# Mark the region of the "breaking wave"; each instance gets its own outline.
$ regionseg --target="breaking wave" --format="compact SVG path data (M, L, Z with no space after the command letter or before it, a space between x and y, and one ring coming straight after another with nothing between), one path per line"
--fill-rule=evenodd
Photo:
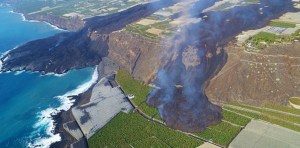
M98 78L98 71L96 67L93 74L93 75L91 79L85 83L77 87L76 89L72 90L61 96L57 96L54 98L58 99L61 103L61 105L57 108L50 107L38 113L38 119L37 123L32 128L36 129L31 135L32 137L37 136L38 133L42 132L46 132L47 137L33 139L34 141L29 143L27 147L31 147L48 148L53 143L61 141L61 139L60 134L56 133L54 133L55 125L55 121L52 117L56 115L62 111L66 111L70 109L73 104L74 104L75 100L70 98L70 96L73 96L78 95L86 91L93 85L97 82Z

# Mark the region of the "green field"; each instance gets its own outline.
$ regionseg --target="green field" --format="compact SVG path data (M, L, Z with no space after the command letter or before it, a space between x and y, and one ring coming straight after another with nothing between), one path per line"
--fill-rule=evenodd
M194 148L204 143L202 142L175 130L170 129L161 125L157 124L147 120L137 113L132 112L128 114L120 112L116 117L114 117L111 121L92 137L88 141L89 147L93 148L106 147L143 147L147 146L156 147L189 147Z
M295 109L291 107L283 106L268 104L263 107L267 108L272 109L285 112L297 115L300 115L300 110Z
M176 30L170 24L170 20L162 20L162 21L155 23L151 25L143 25L134 23L126 26L125 29L127 31L132 32L136 34L138 34L144 37L151 39L156 39L160 38L160 35L166 36L168 36L172 35L174 30ZM146 31L149 29L150 29L153 28L163 30L163 32L159 35L155 34L153 34ZM153 18L155 20L157 20L155 14ZM152 18L151 16L150 18Z
M241 127L245 126L250 122L250 118L245 117L229 111L223 110L222 114L223 116L223 120L220 124L213 126L210 127L204 131L200 133L195 133L195 136L196 135L207 140L210 140L214 142L223 146L227 146L237 135L241 129ZM126 93L127 94L134 94L136 97L132 100L134 104L138 106L139 109L148 115L156 119L161 120L160 116L159 115L158 110L147 105L145 101L148 94L151 89L148 85L144 85L139 81L134 79L128 72L124 70L121 70L117 72L117 74L116 79L120 85ZM153 141L154 143L158 140L154 138L154 139L145 140L145 142ZM225 130L229 132L221 132Z
M236 137L241 130L242 128L242 126L246 126L251 120L251 119L226 110L223 110L222 114L223 118L223 121L217 125L208 127L207 129L202 132L195 134L198 136L209 141L216 143L225 147L229 145L232 140Z
M279 27L286 28L295 28L296 26L296 24L288 22L276 21L271 21L269 24L269 26Z
M124 70L121 70L117 72L116 79L119 84L125 92L127 94L133 94L135 97L132 101L139 109L149 116L154 118L158 120L161 120L157 109L150 106L146 103L146 99L148 95L152 88L146 85L142 84L142 82L134 79L130 74L130 73Z
M290 98L289 100L292 104L299 105L300 105L300 98L292 97L294 98Z
M255 107L247 105L245 105L234 103L227 103L227 104L236 106L251 110L259 112L264 115L273 117L281 119L285 121L291 122L295 123L300 124L300 119L299 117L287 115L283 113L270 110L268 110L264 108Z
M292 42L295 40L300 40L300 30L297 30L296 32L290 35L278 35L271 33L265 32L261 32L249 38L246 42L246 44L251 43L251 47L252 46L258 49L262 49L267 47L268 45L273 44L291 43Z
M223 120L227 121L234 124L241 126L245 126L252 120L249 118L247 118L243 116L237 114L226 110L223 110L222 114L223 116Z
M198 133L196 133L196 135L202 138L219 144L225 147L226 146L228 146L233 139L237 136L241 129L241 127L230 125L232 124L227 123L222 121L222 122L214 126L211 126L202 132Z
M254 107L252 106L239 104L233 103L226 103L228 104L236 107L240 107L242 109L232 107L227 105L225 105L224 109L228 110L247 116L255 119L259 119L284 127L297 131L300 131L300 126L299 126L295 124L300 124L300 118L295 115L286 114L284 113L280 113L283 112L289 113L292 111L294 114L295 110L285 107L280 107L272 105L267 105L267 107L265 108ZM275 110L282 111L280 112L272 111ZM268 110L266 109L270 108L274 110Z
M151 39L157 39L158 37L158 35L155 35L147 32L145 31L151 28L150 26L146 26L138 24L130 24L132 25L127 25L125 28L125 30L133 33L138 34L144 37Z
M149 121L134 111L128 114L124 113L120 113L111 121L92 137L88 141L90 148L103 147L131 147L129 146L138 147L148 146L155 147L196 147L202 144L202 142L195 139L175 130L173 130L159 124ZM227 111L223 111L224 121L216 125L211 126L202 132L193 134L206 140L211 141L225 147L229 145L232 140L236 137L241 130L241 127L233 125L227 122L238 124L245 125L251 120L244 117Z

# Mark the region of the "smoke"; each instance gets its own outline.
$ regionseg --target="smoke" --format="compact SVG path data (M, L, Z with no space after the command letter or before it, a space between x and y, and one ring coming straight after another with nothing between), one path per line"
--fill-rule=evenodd
M214 4L218 0L200 0L192 4L193 0L185 0L181 1L185 9L176 20L181 24L174 36L167 39L171 46L162 53L162 65L156 77L155 84L160 89L154 89L148 97L147 102L150 105L158 108L161 116L168 126L188 132L196 132L204 129L208 126L220 122L221 118L221 108L209 102L205 94L205 88L210 80L225 64L227 57L223 47L238 34L242 31L261 27L266 24L269 20L276 17L289 10L293 10L293 3L289 0L263 0L258 4L253 4L245 6L237 6L228 10L207 12L203 13L203 10Z

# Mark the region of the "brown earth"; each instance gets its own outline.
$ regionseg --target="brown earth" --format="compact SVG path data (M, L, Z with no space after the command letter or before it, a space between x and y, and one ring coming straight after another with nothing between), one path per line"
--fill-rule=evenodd
M254 105L274 104L283 105L288 105L288 98L294 96L300 96L300 53L298 49L300 48L300 42L295 43L286 45L273 45L258 52L247 52L241 47L237 47L236 45L232 44L227 47L228 58L227 62L220 72L211 80L206 90L207 97L214 102L220 103L229 101Z

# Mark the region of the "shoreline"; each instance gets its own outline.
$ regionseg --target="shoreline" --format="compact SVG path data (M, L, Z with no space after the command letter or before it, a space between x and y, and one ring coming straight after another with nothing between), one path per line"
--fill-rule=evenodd
M74 96L70 96L71 100L75 100L73 104L70 109L66 111L62 111L56 115L53 115L52 117L55 122L55 125L54 134L60 134L61 138L61 140L53 143L50 146L50 148L62 147L66 147L71 144L77 141L73 136L68 133L63 127L63 124L75 120L72 114L71 109L73 106L82 105L88 103L92 94L92 91L95 85L94 83L88 90L84 92Z
M59 27L54 24L52 24L49 22L41 20L37 20L29 19L26 18L26 14L20 12L14 11L16 10L12 10L10 11L9 12L9 13L13 13L21 15L22 19L22 21L33 22L41 22L46 24L57 30L64 31L68 31L70 30L63 29ZM13 9L13 6L9 5L8 6L8 7L12 7ZM16 46L15 48L17 48Z
M89 101L88 97L83 98L84 94L89 94L90 91L97 82L98 80L98 69L96 65L90 80L78 86L73 90L71 90L60 96L57 96L53 99L58 99L61 103L60 107L54 108L55 107L50 107L44 110L41 110L37 115L38 121L32 126L37 129L41 127L41 126L45 126L46 131L44 133L48 136L38 139L33 139L32 141L28 141L28 147L52 147L55 145L62 143L66 140L70 140L64 135L68 134L64 131L61 131L60 127L62 127L64 118L65 116L61 116L66 112L70 112L71 107L75 105L79 104L85 100ZM64 31L68 31L52 24L50 22L38 20L27 19L25 14L15 11L12 5L6 4L1 4L0 7L10 7L14 10L9 11L9 13L13 13L17 14L21 16L22 21L33 22L37 22L44 23L57 30ZM51 75L59 77L64 75L68 73L68 72L60 74L52 73L46 73L41 71L39 72L32 72L33 73L40 73L42 77L42 75ZM0 54L0 58L4 56L11 51L22 45L22 44L15 47ZM24 72L30 72L32 71L20 70L22 71L13 71L16 75L20 74ZM2 65L4 61L0 60L0 71L3 65ZM11 70L6 72L12 72Z
M46 131L46 132L49 137L45 138L37 139L32 143L29 143L28 147L52 147L52 145L56 143L56 144L61 142L65 140L65 133L62 133L60 129L58 128L64 125L62 121L66 120L61 115L65 112L70 112L70 109L79 102L82 100L77 98L87 92L97 83L98 79L98 68L96 67L90 80L89 80L78 86L75 89L71 90L60 96L56 96L55 98L60 100L62 104L57 108L53 108L51 107L41 111L38 116L39 118L38 122L33 126L35 127L39 127L40 125L47 124Z
M12 4L4 3L0 3L0 7L11 7L12 9L13 10L9 11L9 13L13 13L21 15L23 21L34 22L41 22L45 23L55 29L63 31L75 31L67 27L64 28L58 24L52 23L50 21L46 21L41 19L39 19L36 17L33 19L29 19L27 15L27 14L20 12L19 12L16 10L15 10L13 5ZM78 30L81 28L77 28ZM82 25L81 29L83 27ZM40 15L43 16L45 15ZM55 20L54 18L53 20Z

